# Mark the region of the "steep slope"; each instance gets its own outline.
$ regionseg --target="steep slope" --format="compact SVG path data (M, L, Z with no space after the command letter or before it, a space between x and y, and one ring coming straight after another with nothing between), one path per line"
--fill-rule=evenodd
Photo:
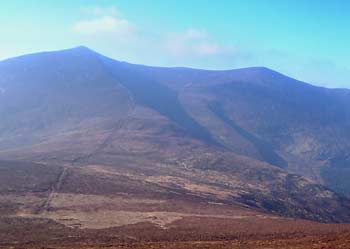
M0 99L0 113L4 121L0 125L0 158L36 162L66 168L52 188L56 193L58 188L66 194L107 196L117 193L127 197L131 194L147 194L159 196L191 196L195 201L216 202L292 217L306 218L326 222L344 222L350 220L350 203L348 199L324 187L295 174L288 173L285 169L312 177L301 162L314 162L301 155L292 161L293 150L289 146L299 146L291 138L299 128L308 131L315 127L325 128L326 124L313 122L321 122L317 101L327 101L327 113L348 100L343 92L316 88L262 68L225 71L211 71L177 68L172 69L141 66L111 60L83 47L75 49L24 56L0 62L0 87L2 91ZM50 203L61 200L61 194L49 195L49 201L45 202L39 217L57 219L57 213L52 213ZM346 126L348 121L342 115L347 113L346 107L333 117ZM295 97L304 99L304 94L314 96L315 100L293 103ZM299 115L296 122L292 116L302 111L304 106L312 103L311 107ZM61 184L67 173L72 178L69 184ZM278 95L291 92L289 99ZM316 112L311 116L306 114L311 111ZM61 210L58 214L69 215ZM329 102L333 103L335 107L329 107ZM319 143L320 147L328 145Z
M319 182L324 183L345 194L349 191L349 182L347 177L349 173L350 121L350 91L337 89L333 90L312 86L289 78L272 71L260 68L256 77L253 70L252 77L244 79L239 78L225 83L212 85L200 88L190 95L184 93L183 99L206 98L198 104L212 113L214 120L224 129L208 129L217 133L227 145L237 151L241 148L230 135L234 136L238 135L251 145L253 145L254 150L248 149L242 153L260 159L298 174L304 175ZM205 122L205 117L200 114L196 116ZM225 128L229 136L221 135ZM207 125L212 126L216 123L209 121ZM247 69L245 73L249 73L252 69ZM339 178L340 174L346 177Z
M188 113L200 124L207 129L218 143L240 154L258 159L307 177L317 182L327 185L344 194L348 194L350 190L349 174L350 142L350 90L344 89L329 89L315 86L293 79L267 68L251 68L221 71L212 71L182 68L160 68L135 66L135 70L170 88L177 93L177 97Z
M132 102L128 93L106 70L92 52L84 48L78 48L74 50L67 50L57 53L43 53L20 57L0 62L0 84L2 91L0 98L0 114L1 118L0 131L1 147L5 149L41 141L47 134L51 136L56 133L78 127L83 120L85 125L90 122L97 126L100 119L113 119L113 122L127 113L132 107Z

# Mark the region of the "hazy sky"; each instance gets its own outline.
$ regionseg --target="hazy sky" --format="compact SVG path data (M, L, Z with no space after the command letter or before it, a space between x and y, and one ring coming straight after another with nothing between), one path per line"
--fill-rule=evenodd
M200 0L144 0L106 1L72 0L48 1L40 0L0 0L0 59L11 57L27 53L68 48L83 45L113 58L143 64L165 66L184 66L215 69L225 69L252 66L266 66L299 79L320 85L332 87L350 87L350 1L302 0L243 0L239 1L229 0L214 0L210 1Z

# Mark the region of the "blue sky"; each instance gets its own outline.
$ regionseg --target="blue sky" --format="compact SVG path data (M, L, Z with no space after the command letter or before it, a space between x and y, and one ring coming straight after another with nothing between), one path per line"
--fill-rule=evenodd
M31 0L2 0L0 4L0 59L39 51L56 50L83 45L113 58L135 63L164 66L183 66L214 69L226 69L253 66L266 66L296 78L315 84L330 87L350 87L350 48L350 1L302 0L250 0L244 1L226 0L209 1L203 0L182 1L150 0L129 0L121 1L103 0L47 1Z

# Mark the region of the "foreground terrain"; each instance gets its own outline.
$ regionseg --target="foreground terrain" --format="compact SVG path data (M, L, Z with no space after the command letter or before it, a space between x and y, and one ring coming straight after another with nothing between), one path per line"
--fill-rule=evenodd
M172 176L170 171L164 176L160 169L150 175L129 172L130 169L116 168L99 165L71 166L60 167L56 165L2 161L0 165L0 205L1 209L0 220L0 247L5 248L178 248L282 248L328 248L341 248L349 242L350 224L325 224L306 220L282 217L270 212L262 212L259 207L254 208L226 198L235 192L229 189L225 191L217 186L206 183L197 183L190 179L186 180L183 175Z
M243 220L239 222L234 222L215 219L188 219L181 223L175 223L165 231L146 223L133 226L125 226L108 230L72 230L68 231L63 228L49 222L46 224L42 221L18 221L17 226L23 226L23 229L28 229L26 232L17 228L4 228L2 219L1 224L2 229L7 229L9 237L2 237L0 248L65 248L80 249L117 248L184 248L214 248L253 249L257 248L266 249L276 248L297 249L335 249L340 248L345 249L349 248L350 238L350 226L313 224L306 221L275 221L266 219L265 221ZM12 232L16 232L16 239L10 240Z
M80 249L93 249L114 248L116 249L121 248L126 249L130 248L137 249L145 249L147 248L160 249L217 249L277 249L281 248L288 249L345 249L349 248L350 239L349 238L350 234L342 234L340 235L334 235L311 237L288 239L280 239L276 238L265 240L223 241L210 241L206 242L204 241L182 242L147 242L133 243L105 244L97 245L94 243L84 243L73 245L63 245L55 244L42 247L41 248ZM37 246L27 245L23 248L35 248ZM21 249L21 246L17 247Z

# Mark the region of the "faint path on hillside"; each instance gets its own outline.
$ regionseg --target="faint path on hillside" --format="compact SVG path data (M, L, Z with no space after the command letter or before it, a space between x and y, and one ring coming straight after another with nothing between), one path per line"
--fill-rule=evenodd
M39 214L44 212L48 210L56 192L59 191L65 178L67 174L67 168L63 168L63 169L57 179L57 180L52 186L49 192L49 194L47 198L37 211L36 213Z
M125 117L121 118L114 126L110 131L110 132L102 142L96 146L96 148L89 153L88 154L77 157L71 161L71 165L74 165L81 161L90 159L91 158L95 155L102 151L105 148L113 141L113 138L116 132L122 128L126 123L128 119L134 112L136 108L136 103L131 92L125 87L121 84L120 84L122 88L124 88L128 95L130 102L130 110Z
M115 132L122 128L124 124L125 124L127 119L126 118L118 121L110 131L108 135L104 138L100 144L98 144L94 150L85 155L79 156L72 160L71 164L74 165L81 161L90 159L92 157L100 152L112 142Z

